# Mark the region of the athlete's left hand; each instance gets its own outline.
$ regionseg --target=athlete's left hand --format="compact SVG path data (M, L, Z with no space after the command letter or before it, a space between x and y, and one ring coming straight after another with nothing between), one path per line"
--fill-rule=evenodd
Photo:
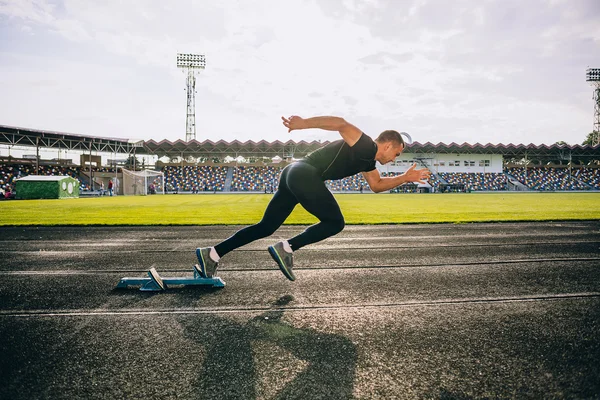
M403 175L406 179L407 182L417 182L423 184L430 178L430 172L427 168L416 170L416 163L414 163Z
M283 121L283 125L288 128L288 133L292 131L293 130L299 129L303 129L304 128L303 123L304 122L303 118L293 115L295 116L290 116L289 118L281 117Z

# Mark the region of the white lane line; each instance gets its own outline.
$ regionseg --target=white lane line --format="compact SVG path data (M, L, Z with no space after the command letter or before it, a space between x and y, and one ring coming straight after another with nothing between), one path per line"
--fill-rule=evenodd
M427 264L409 264L387 265L344 266L336 267L295 267L295 270L312 271L320 271L354 269L385 269L408 268L448 267L465 266L492 265L551 262L577 262L600 261L600 257L591 257L583 258L552 258L530 259L501 260L485 261L478 261L451 263ZM154 264L144 269L122 269L100 270L54 270L46 271L32 270L10 271L0 271L0 276L38 276L55 275L59 276L66 275L97 275L146 273L153 266L169 273L183 273L192 271L191 267L187 269L168 269ZM222 272L247 272L280 271L275 267L269 268L223 268L219 270Z
M158 309L130 309L110 310L94 309L86 310L82 309L66 310L0 310L0 317L60 317L93 316L164 315L206 314L239 313L258 313L284 311L289 312L340 310L359 310L432 306L437 306L471 304L482 304L505 303L549 301L596 298L600 297L600 292L584 292L582 293L567 293L521 296L515 297L475 298L457 299L447 299L424 301L411 301L392 303L384 303L341 305L330 305L275 307L229 307Z
M317 251L330 250L335 251L388 249L393 250L416 249L447 248L480 247L520 247L538 245L564 245L572 247L577 245L596 244L600 244L600 241L594 240L582 240L580 241L544 241L522 242L500 243L468 243L452 244L438 243L434 244L428 243L421 245L411 245L409 241L402 242L402 248L395 248L388 245L383 246L351 247L352 248L329 246L325 243L306 247L303 251ZM88 255L103 252L103 244L95 244L88 247L98 247L98 249L74 250L65 250L54 248L52 249L48 248L25 250L2 250L1 253L22 254L38 253L47 255L55 253L60 254L68 253L72 255L83 254ZM182 245L175 248L124 250L111 249L110 254L149 253L183 253L190 252L189 248ZM240 252L265 252L263 248L257 249L239 249ZM72 248L81 246L71 244L65 247ZM369 241L373 241L372 237Z

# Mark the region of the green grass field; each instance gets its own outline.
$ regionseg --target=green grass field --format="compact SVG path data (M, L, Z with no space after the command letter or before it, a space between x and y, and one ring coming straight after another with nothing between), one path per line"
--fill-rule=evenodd
M178 225L253 224L260 220L268 202L272 196L263 194L213 194L207 195L159 195L143 197L113 197L55 200L0 201L0 226L89 225ZM336 194L347 224L446 223L505 221L600 220L600 193L505 193L501 194L395 194ZM317 220L298 205L285 224L312 224Z

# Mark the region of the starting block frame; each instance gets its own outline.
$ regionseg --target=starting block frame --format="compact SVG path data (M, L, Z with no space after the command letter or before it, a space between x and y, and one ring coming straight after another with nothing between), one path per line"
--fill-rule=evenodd
M169 285L181 285L190 286L194 285L199 286L208 286L214 288L221 288L225 287L225 282L219 277L206 278L199 274L195 267L193 269L194 274L193 277L160 277L155 268L151 268L148 272L148 277L123 277L117 285L117 288L127 288L130 286L140 286L139 290L154 292L167 290Z

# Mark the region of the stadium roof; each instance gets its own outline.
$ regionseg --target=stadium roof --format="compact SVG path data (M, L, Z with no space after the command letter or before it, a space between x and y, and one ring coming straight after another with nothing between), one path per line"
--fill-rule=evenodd
M549 157L569 154L574 157L589 156L600 156L600 145L595 146L585 145L563 145L555 144L551 145L519 144L496 144L496 145L489 143L484 145L479 143L473 144L465 143L461 144L453 143L448 144L440 143L435 144L428 142L422 144L418 142L414 142L404 151L412 153L426 153L449 154L453 153L468 154L501 154L507 157L519 157L525 155L532 157Z
M132 153L172 157L223 157L227 156L260 157L272 157L279 156L283 158L292 157L299 158L331 142L328 141L303 141L269 142L262 140L257 142L251 141L241 142L237 140L229 142L221 140L215 142L208 140L200 141L194 140L187 142L180 140L173 141L165 140L157 142L153 140L143 141L135 141L124 139L97 137L0 125L0 144L67 149L87 152L92 151L126 154ZM587 158L600 159L600 146L564 145L505 144L433 143L429 142L423 143L415 142L407 146L406 153L423 155L432 154L500 154L508 158L519 158L525 156L532 158Z
M294 156L297 157L305 155L317 149L330 142L311 141L311 142L302 141L296 142L291 140L284 142L279 141L269 142L262 140L258 142L250 141L241 142L237 140L229 142L221 140L215 142L208 140L200 142L194 140L187 142L180 140L173 142L166 140L158 142L151 140L144 143L144 147L149 153L159 156L177 157L182 155L196 157L208 157L217 155L221 156L266 157L272 157L279 156L283 158Z
M143 149L143 141L135 141L124 139L101 137L95 137L66 133L0 125L0 144L16 146L24 146L50 148L56 148L69 150L86 151L93 151L114 153L127 154L132 153L134 149Z
M181 155L195 157L226 156L263 157L273 157L277 155L282 157L291 156L298 158L331 142L328 141L322 142L316 141L308 142L302 141L298 142L290 141L284 142L276 141L272 142L262 141L257 142L251 141L242 142L235 140L231 142L221 141L214 142L207 140L200 142L195 140L188 142L180 140L173 142L166 140L158 142L151 140L144 142L144 147L149 153L159 156L177 157ZM531 158L538 157L543 158L556 157L560 158L577 157L600 157L600 146L565 145L501 144L462 144L452 143L448 144L440 143L434 144L430 142L423 143L415 142L407 146L405 153L419 154L501 154L506 157L515 158L526 155Z

